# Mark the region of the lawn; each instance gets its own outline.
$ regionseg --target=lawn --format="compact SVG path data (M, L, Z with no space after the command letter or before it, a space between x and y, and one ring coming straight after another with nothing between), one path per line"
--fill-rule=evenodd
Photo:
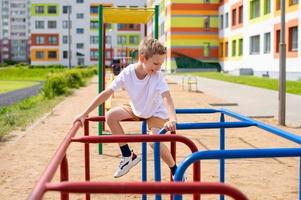
M279 86L277 85L279 84L278 79L264 78L253 76L237 76L226 74L215 72L184 72L182 73L176 73L179 75L189 75L196 76L213 79L229 82L246 85L253 86L261 88L269 89L277 91ZM301 95L301 81L288 81L287 79L286 84L286 92L292 94Z
M23 80L38 81L45 80L49 74L54 73L60 72L68 70L69 69L65 69L57 68L59 69L53 68L47 68L43 69L37 68L20 68L11 67L7 68L0 68L0 80L14 80L14 81L18 80Z
M24 88L31 87L31 86L39 84L39 82L33 81L10 81L0 80L0 94L3 93Z

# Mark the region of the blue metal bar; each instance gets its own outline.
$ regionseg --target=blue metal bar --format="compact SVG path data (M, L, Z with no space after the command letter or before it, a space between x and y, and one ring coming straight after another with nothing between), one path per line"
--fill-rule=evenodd
M301 158L300 156L299 170L299 200L301 200L301 194L300 196L301 186Z
M177 130L192 129L202 129L219 128L237 128L248 127L256 125L256 124L249 122L204 122L200 123L177 123L176 128Z
M269 125L263 123L249 118L233 112L225 109L221 109L222 112L227 115L243 121L256 124L256 126L263 129L267 131L275 134L279 136L289 140L295 142L299 144L301 144L301 137L285 131L283 130L278 129Z
M252 149L230 150L215 150L205 151L193 153L182 161L178 167L175 174L175 181L181 181L183 176L183 175L188 167L195 162L199 160L212 159L228 159L251 158L259 158L282 157L300 157L301 155L301 148L277 148L273 149ZM174 199L176 200L180 200L182 199L182 195L174 195Z
M191 109L193 108L189 109L185 109L183 108L181 109L176 109L176 113L179 114L200 114L217 113L222 111L215 109Z
M220 182L224 183L225 181L225 161L224 159L220 159ZM220 128L220 150L224 150L225 148L225 128ZM222 113L221 112L220 121L221 122L225 122L224 114ZM220 195L220 200L224 200L224 195Z
M147 144L148 143L144 142L142 144L142 182L147 182ZM142 123L142 135L147 134L147 124L145 120ZM142 200L147 200L147 196L144 192L144 194L142 194Z

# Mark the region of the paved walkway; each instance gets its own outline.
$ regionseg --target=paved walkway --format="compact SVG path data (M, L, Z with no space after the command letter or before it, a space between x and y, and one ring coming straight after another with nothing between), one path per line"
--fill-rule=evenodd
M276 91L264 89L221 81L211 79L203 78L198 78L198 90L204 92L209 95L225 100L229 105L232 104L232 106L213 106L216 108L222 107L247 116L252 117L274 117L278 120L278 92ZM301 95L286 94L286 124L291 126L301 127ZM182 80L183 76L169 75L165 76L170 80L182 84ZM236 104L238 105L233 105L232 103Z

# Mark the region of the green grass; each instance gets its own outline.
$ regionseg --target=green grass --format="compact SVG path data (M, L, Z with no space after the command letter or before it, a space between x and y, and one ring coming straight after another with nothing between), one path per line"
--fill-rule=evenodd
M24 88L31 87L31 86L39 84L39 82L29 81L8 81L0 80L0 94L3 93Z
M215 72L186 72L184 73L176 73L179 75L189 75L202 77L219 80L234 83L252 86L278 91L278 79L264 78L252 76L234 76L232 75ZM301 95L301 81L286 81L286 92L292 94Z
M52 108L64 98L63 96L57 97L53 99L48 99L44 97L41 93L40 95L31 97L13 105L5 107L0 107L0 142L4 135L5 135L18 127L22 130L29 124L34 122L34 121L45 113L50 112Z
M22 68L9 67L7 68L0 68L0 80L23 80L38 81L45 80L47 76L48 75L52 73L63 72L61 71L69 70L67 69L60 69L52 68L46 69L48 68L42 69L37 69L35 68L31 69L26 67Z
M0 142L4 136L13 130L19 128L22 130L29 124L33 122L44 114L48 112L58 103L66 96L71 94L73 90L81 86L84 86L86 82L94 75L96 74L96 69L72 69L72 71L68 69L56 68L35 68L35 69L23 67L10 67L8 68L0 68L0 89L3 88L13 87L16 89L19 81L26 81L28 83L36 83L41 80L48 80L52 77L60 75L62 79L66 80L67 84L63 87L68 87L66 92L57 97L56 95L51 98L45 97L45 89L39 95L27 98L15 104L8 106L0 107ZM52 72L52 76L48 76L51 74ZM23 83L20 85L24 85L24 82ZM8 86L13 85L15 86Z

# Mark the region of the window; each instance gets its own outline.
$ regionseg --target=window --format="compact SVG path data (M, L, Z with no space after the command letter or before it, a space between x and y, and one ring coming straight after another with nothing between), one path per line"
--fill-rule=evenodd
M105 43L110 45L111 44L112 45L111 41L112 43L111 38L111 36L106 36L105 42L107 42Z
M38 14L44 14L44 6L36 6L35 9L35 13Z
M269 14L271 11L271 0L264 0L264 15Z
M96 6L91 6L90 9L90 14L97 14L98 12L98 7Z
M56 29L57 23L56 21L48 21L48 28L51 29Z
M79 57L77 60L77 64L80 66L83 66L85 63L85 59L83 57Z
M77 19L83 19L84 17L84 13L77 13L76 16Z
M120 44L126 44L126 36L118 36L117 39L117 43Z
M298 0L289 0L289 4L290 6L298 4Z
M228 42L226 42L225 45L225 57L228 57Z
M36 59L44 59L44 52L42 51L36 51Z
M224 16L222 15L220 15L220 29L223 29L224 25Z
M48 14L56 14L57 12L57 7L55 6L48 6Z
M55 51L48 51L48 58L51 59L56 59L57 57L57 52Z
M37 36L36 39L36 44L44 44L45 43L45 39L44 36Z
M232 12L232 16L231 25L234 26L236 25L236 9L233 9Z
M254 0L249 4L251 4L250 9L251 7L250 18L251 19L252 19L256 18L260 16L260 4L259 0Z
M129 39L129 43L132 44L138 44L139 42L139 37L137 36L130 36Z
M241 37L238 41L238 56L242 56L243 54L243 40Z
M90 53L90 59L93 60L98 60L98 54L97 50L91 50Z
M83 34L84 33L84 29L82 28L77 28L76 31L77 34Z
M55 36L49 36L48 39L48 43L51 44L58 44L58 40L56 39L59 39Z
M76 0L76 3L84 3L84 0Z
M229 19L229 16L228 11L225 15L225 28L228 28L229 24L229 20L228 22Z
M77 49L83 49L84 48L84 44L82 43L77 43L76 46Z
M210 17L209 16L205 16L204 19L204 26L205 30L211 29L210 28Z
M63 59L67 59L68 57L68 51L63 51Z
M106 50L105 53L105 59L107 60L111 59L111 50Z
M221 42L219 48L219 56L222 57L223 57L223 51L224 53L223 49L224 47L223 42Z
M270 32L266 32L268 33L264 33L264 53L270 53L271 49L271 36Z
M123 29L127 26L124 24L117 24L117 28L118 30Z
M238 9L238 22L239 24L243 23L243 6L240 6Z
M98 36L90 36L90 44L98 44Z
M65 5L63 7L63 14L68 14L68 11L69 9L71 14L71 6Z
M280 36L280 30L276 30L276 52L279 52Z
M44 21L35 21L35 28L38 29L44 29L45 28Z
M90 29L98 29L98 21L90 21Z
M69 28L69 24L70 24L70 28L72 28L72 24L71 21L64 20L62 23L63 30L64 29L68 29Z
M204 57L209 57L210 49L210 43L204 43Z
M250 39L250 54L259 54L260 52L260 35L255 35L257 36L251 36Z
M64 44L68 44L68 36L64 35L62 38L62 43Z
M231 53L232 56L236 56L236 40L232 40L232 55Z
M289 51L298 51L298 26L294 26L296 27L290 27L289 30Z

